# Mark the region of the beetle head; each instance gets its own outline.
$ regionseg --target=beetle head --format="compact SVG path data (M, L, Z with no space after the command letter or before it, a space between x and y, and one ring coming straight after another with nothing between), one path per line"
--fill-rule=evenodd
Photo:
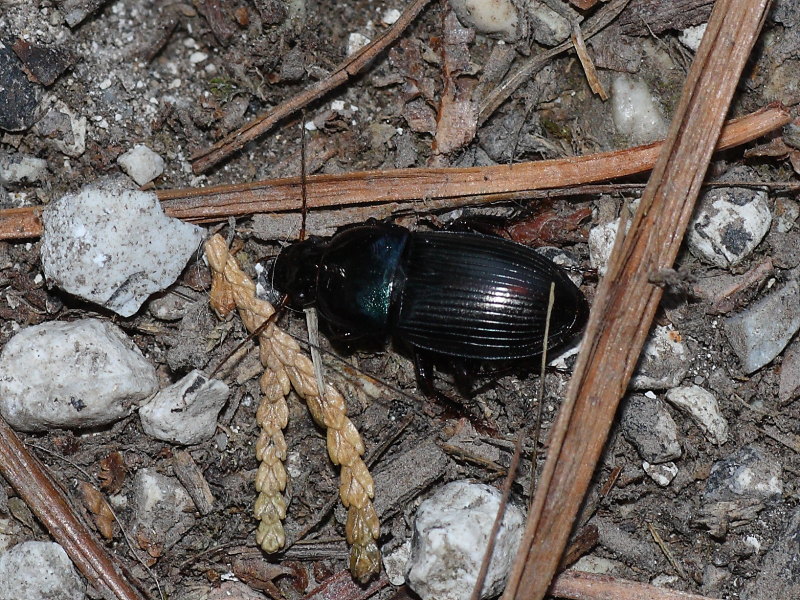
M296 308L305 308L312 305L316 302L316 290L320 259L323 251L324 239L312 236L306 240L292 244L281 250L272 267L271 279L273 287L283 294L288 294L290 304Z

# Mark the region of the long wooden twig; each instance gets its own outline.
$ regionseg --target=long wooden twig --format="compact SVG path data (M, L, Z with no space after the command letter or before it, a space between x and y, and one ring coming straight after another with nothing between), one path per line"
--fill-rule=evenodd
M548 591L549 595L559 598L574 600L711 600L710 598L690 593L661 588L651 585L613 577L593 574L570 570L562 573L556 578Z
M565 401L552 430L549 453L520 548L503 600L539 600L546 594L596 466L620 399L626 390L663 291L649 281L650 274L673 265L737 83L765 17L770 0L717 0L702 42L693 63L665 143L627 235L618 236L606 275L599 286L592 309L585 339Z
M379 54L395 41L431 0L414 0L404 11L395 23L369 44L345 59L330 75L287 101L260 115L209 148L196 153L192 158L192 167L195 173L202 173L209 169L240 149L246 144L263 134L284 119L348 81L368 65Z
M50 479L41 463L30 454L5 420L0 417L0 474L14 489L52 536L63 548L76 566L92 585L100 589L108 589L120 600L143 600L143 596L126 580L109 554L96 538L77 517L62 494Z
M475 168L409 169L359 172L336 175L316 175L308 177L308 207L313 210L322 208L424 201L424 208L433 210L465 204L520 199L542 190L558 190L645 172L653 167L661 147L659 142L623 150L568 158ZM168 215L194 222L209 222L261 213L298 211L300 207L301 182L299 176L249 183L200 188L161 190L156 192ZM720 150L746 143L788 123L790 119L788 111L780 105L772 105L727 123L717 146ZM35 238L41 234L41 206L0 210L0 240ZM595 192L590 188L581 188L576 192L589 194Z

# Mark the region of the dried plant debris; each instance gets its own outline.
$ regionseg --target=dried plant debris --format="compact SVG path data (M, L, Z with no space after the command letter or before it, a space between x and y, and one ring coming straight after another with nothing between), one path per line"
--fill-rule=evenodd
M266 552L276 552L285 544L285 536L281 522L285 518L287 505L283 493L288 481L285 466L287 448L282 431L287 426L289 413L285 398L291 387L304 399L316 423L327 430L327 447L331 460L341 468L339 493L343 504L348 510L346 537L351 547L350 568L355 578L366 580L380 570L380 556L376 543L379 533L379 521L372 504L373 480L361 458L365 450L361 438L346 414L344 399L336 389L328 385L321 396L318 390L311 360L301 352L297 342L271 323L258 335L262 365L266 368L260 380L262 398L256 415L262 432L256 446L256 454L261 464L255 482L259 495L256 501L255 514L260 521L256 539ZM219 316L225 316L236 306L248 331L255 332L274 314L274 307L255 296L255 283L242 272L221 236L215 236L206 243L206 252L213 275L211 302Z

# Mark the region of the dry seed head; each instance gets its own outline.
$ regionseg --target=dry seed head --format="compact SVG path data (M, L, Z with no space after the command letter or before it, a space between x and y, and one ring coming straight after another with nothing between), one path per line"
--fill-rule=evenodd
M360 580L368 579L380 570L380 554L375 542L379 534L379 521L371 501L374 495L373 480L362 458L365 449L357 430L346 414L345 400L337 389L327 383L324 396L319 396L312 362L300 349L295 340L272 323L259 334L260 358L266 370L259 381L262 397L257 412L257 421L261 431L256 447L256 455L260 463L255 485L259 493L253 512L260 521L256 536L257 541L266 552L275 552L285 545L285 535L282 524L286 514L286 503L283 494L287 481L285 466L287 447L282 431L288 423L288 408L285 398L291 387L305 400L314 421L327 429L327 448L331 460L341 467L340 497L348 512L346 536L351 545L350 568L353 576ZM215 235L206 242L206 253L212 272L211 306L222 317L228 314L235 304L246 328L251 332L256 331L274 312L272 305L256 297L254 282L242 272L221 236Z

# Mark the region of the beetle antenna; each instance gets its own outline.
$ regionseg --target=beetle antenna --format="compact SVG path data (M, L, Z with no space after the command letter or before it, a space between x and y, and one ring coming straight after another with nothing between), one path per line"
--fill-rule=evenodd
M302 242L306 237L307 205L307 183L306 160L306 138L305 115L304 109L301 113L301 117L300 121L301 125L301 187L301 227L298 238Z

